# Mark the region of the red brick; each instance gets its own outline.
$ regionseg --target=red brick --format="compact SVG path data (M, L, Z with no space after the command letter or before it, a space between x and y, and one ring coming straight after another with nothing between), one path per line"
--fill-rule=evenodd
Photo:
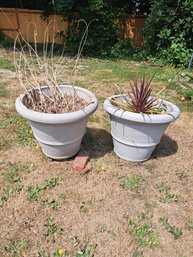
M81 150L75 158L73 162L73 169L77 171L81 171L85 169L86 165L89 160L89 155L86 153L82 151Z

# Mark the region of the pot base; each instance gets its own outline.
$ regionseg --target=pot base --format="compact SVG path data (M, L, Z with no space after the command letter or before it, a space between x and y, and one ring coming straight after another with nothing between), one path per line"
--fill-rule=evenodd
M76 146L72 148L71 144L69 147L69 149L66 145L62 146L63 145L59 146L50 145L42 144L40 141L39 143L41 147L43 153L49 158L53 160L58 160L60 161L65 160L71 158L76 155L79 151L81 146L81 140L78 145L78 147L76 143Z
M71 155L70 156L66 155L68 156L59 156L61 157L51 156L49 155L42 150L42 152L43 152L45 156L54 161L62 161L67 160L75 156L79 152L81 147L79 147L79 149Z
M125 160L135 162L142 162L147 161L150 157L152 153L156 146L156 145L151 146L147 147L143 147L133 146L127 144L123 144L123 143L118 141L114 138L113 137L114 151L118 157Z

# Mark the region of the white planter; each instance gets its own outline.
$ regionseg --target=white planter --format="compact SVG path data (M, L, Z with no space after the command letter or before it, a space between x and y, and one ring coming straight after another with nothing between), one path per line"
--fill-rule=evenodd
M88 101L90 104L83 109L75 112L58 114L41 113L28 109L23 103L25 95L20 95L16 100L15 106L18 113L29 121L35 138L36 138L40 145L45 155L53 159L60 160L66 159L71 157L79 151L81 144L82 139L84 135L88 118L97 108L98 102L94 94L89 91L89 90L78 87L74 87L78 95ZM68 85L61 85L60 90L69 94L73 91L72 86ZM47 86L42 89L45 93L49 93Z
M171 122L175 120L179 117L180 113L179 108L175 105L167 101L162 100L167 107L167 112L163 114L150 114L152 115L135 113L116 108L109 102L113 98L121 99L123 95L117 95L109 98L104 102L104 106L105 110L109 113L111 122L111 134L113 139L114 149L115 152L120 158L134 162L141 162L149 159L152 153L156 146L160 142L161 138L169 124Z

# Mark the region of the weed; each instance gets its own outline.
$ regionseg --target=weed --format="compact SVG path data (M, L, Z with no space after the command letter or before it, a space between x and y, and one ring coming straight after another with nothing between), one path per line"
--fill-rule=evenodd
M179 200L179 196L174 194L166 194L163 200L164 203L169 202L167 203L176 202Z
M5 85L2 85L1 83L0 88L0 97L6 97L8 94L7 89L6 91Z
M4 195L5 196L1 197L0 204L1 206L6 202L8 201L10 195L14 193L18 193L18 194L22 191L23 187L22 182L23 181L21 173L22 171L29 172L29 170L31 171L32 167L34 170L35 166L32 164L30 164L30 166L26 164L22 164L21 162L17 162L15 163L9 163L10 169L9 167L9 171L5 174L5 179L8 184L6 188L3 189Z
M63 230L62 228L57 226L54 222L52 218L48 218L45 224L44 225L47 229L47 231L43 234L46 238L49 237L50 237L50 240L53 244L56 240L56 235L61 235Z
M63 252L63 250L61 249L59 249L53 253L53 257L60 257L69 256L69 255L68 251Z
M37 200L38 198L42 196L45 190L52 188L56 186L60 183L62 179L58 177L54 177L50 179L45 181L44 185L40 186L38 185L30 186L27 188L28 196L28 200L31 201Z
M23 165L23 169L26 173L30 173L36 170L36 166L32 163L27 163L29 164L25 164Z
M8 201L8 197L4 196L0 198L0 207L1 207Z
M100 228L100 232L102 232L102 233L107 231L108 229L108 228L107 224L101 224Z
M100 96L99 95L98 100L103 103L106 99L106 97L104 96Z
M11 143L8 139L2 138L0 140L0 150L5 150L9 149L10 145L11 147Z
M17 257L19 257L23 254L21 254L23 250L27 249L29 245L29 240L13 240L8 244L10 245L5 246L5 251L12 254L12 256Z
M153 209L153 205L151 203L147 202L146 204L145 202L145 210L148 211Z
M69 256L69 253L67 251L63 252L62 249L59 249L53 253L52 257L62 257ZM38 252L38 257L51 257L51 255L49 254L47 254L45 250L42 250Z
M75 257L93 257L94 255L94 253L93 253L97 246L97 244L95 243L88 243L84 248L80 250L75 253Z
M35 145L35 140L33 136L34 135L30 133L31 129L30 126L27 121L26 122L23 118L16 114L10 113L12 114L7 113L3 115L4 120L0 123L0 129L4 129L13 128L15 133L16 133L14 136L14 141L22 145Z
M100 123L100 117L97 115L91 115L89 118L89 122L94 123L92 122Z
M193 229L193 217L189 217L186 222L186 226L190 229Z
M170 191L171 187L169 186L164 182L160 182L156 184L156 188L161 194L162 192L163 198L160 199L161 202L166 203L177 202L179 198L179 195L174 194L170 194Z
M64 192L60 194L59 199L63 200L62 201L66 200L66 199L68 196L68 192Z
M145 167L148 172L153 173L155 171L156 167L156 165L154 164L146 164Z
M34 201L36 200L43 195L44 189L45 188L38 185L33 185L35 186L30 186L27 188L28 196L28 200L30 201Z
M160 223L165 227L167 231L173 235L175 239L176 239L180 238L182 234L182 230L170 224L167 217L163 217L159 219Z
M141 186L143 181L144 181L144 178L142 176L136 175L134 175L130 178L125 178L123 182L121 183L121 187L125 189L129 189L133 191L133 190L137 190Z
M143 252L139 251L136 251L134 252L132 257L143 257Z
M46 180L44 187L44 189L47 189L52 188L58 185L62 180L62 179L58 177L54 177L48 180Z
M109 118L105 118L105 120L103 122L103 129L104 129L108 131L110 131L111 126L110 119Z
M71 238L73 241L73 246L75 246L79 245L81 241L80 240L78 236L74 236Z
M127 223L130 225L131 229L131 233L133 236L136 242L139 246L149 247L153 249L158 247L159 246L159 242L157 237L156 234L155 234L152 226L147 224L146 223L142 225L138 225L129 218L127 218Z
M137 218L141 221L146 219L146 213L144 212L140 213L137 215Z
M181 180L187 179L188 177L188 175L186 171L184 171L178 170L180 171L176 171L176 176Z
M57 201L53 199L45 199L47 200L43 200L42 203L43 205L47 205L50 206L55 210L62 208L61 207L60 203Z
M81 212L85 213L85 214L89 212L91 210L92 206L92 202L93 201L90 200L82 202L82 205L80 207Z
M170 189L170 187L164 182L160 182L156 184L156 187L161 194L163 192L165 195Z
M43 250L42 250L38 252L38 257L49 257L49 255Z
M33 146L37 145L37 144L34 137L33 138L33 134L30 133L31 129L29 123L28 125L27 121L23 121L20 125L20 126L17 127L16 132L17 133L14 138L14 140L15 142L24 146Z
M7 174L6 177L7 177L7 181L11 184L17 183L21 183L22 181L22 176L20 175L18 171L19 171L21 165L20 162L17 162L13 164L9 164L11 165L10 170Z

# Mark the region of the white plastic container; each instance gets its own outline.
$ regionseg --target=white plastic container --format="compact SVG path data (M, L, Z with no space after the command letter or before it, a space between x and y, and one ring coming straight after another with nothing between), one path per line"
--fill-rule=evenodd
M61 160L69 158L75 155L79 151L81 144L82 139L84 135L88 118L97 108L98 102L94 94L89 91L89 90L78 87L73 87L69 85L61 85L60 90L69 94L75 89L78 96L88 101L90 103L83 109L75 112L56 114L42 113L34 111L29 109L23 104L25 95L20 95L16 100L15 106L18 113L29 121L35 138L36 138L40 145L44 154L52 159ZM46 86L41 89L45 92L43 93L48 93L49 90Z
M129 161L136 162L140 162L148 160L156 146L160 142L161 138L164 133L170 122L175 121L179 117L180 113L179 108L175 105L167 101L161 100L167 107L166 113L162 114L142 114L126 111L119 109L111 104L110 99L119 99L123 98L123 95L115 95L105 100L104 105L105 110L109 113L111 122L111 134L113 139L114 149L115 153L121 158Z

